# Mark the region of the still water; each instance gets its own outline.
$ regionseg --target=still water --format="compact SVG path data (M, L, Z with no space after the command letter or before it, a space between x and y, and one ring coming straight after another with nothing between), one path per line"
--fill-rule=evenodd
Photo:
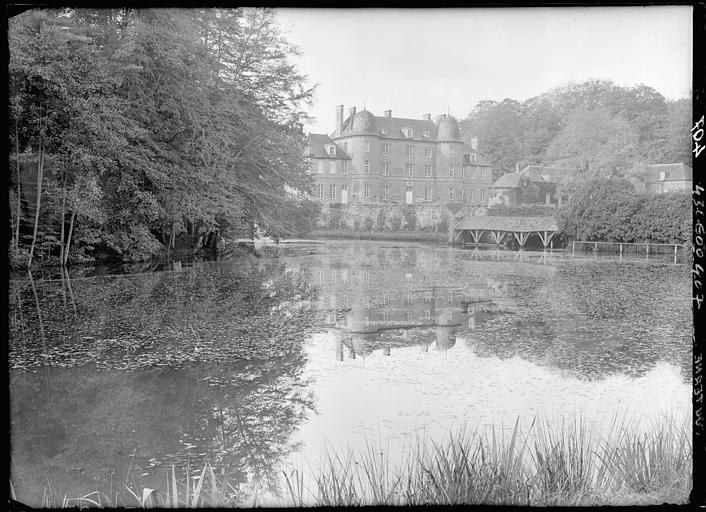
M206 460L240 492L244 503L277 504L284 468L316 466L325 450L363 449L369 441L382 443L393 455L418 436L439 439L456 427L511 428L517 418L527 423L537 416L555 421L580 415L595 429L617 414L645 424L663 414L684 415L690 408L691 314L689 268L669 261L571 257L562 253L475 251L411 244L348 241L290 244L264 248L253 255L142 274L93 275L87 270L50 278L11 280L9 294L12 481L18 500L38 506L46 489L74 498L98 490L132 503L124 487L165 489L167 469L200 471Z

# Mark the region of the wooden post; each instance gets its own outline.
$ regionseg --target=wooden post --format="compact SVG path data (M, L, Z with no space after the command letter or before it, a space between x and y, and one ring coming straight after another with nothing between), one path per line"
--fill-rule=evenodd
M575 241L573 241L572 244L572 258L575 254Z
M674 249L674 262L676 265L677 261L677 244L675 244Z
M598 244L596 241L594 244L594 253L597 252Z
M649 243L646 243L646 258L649 259Z

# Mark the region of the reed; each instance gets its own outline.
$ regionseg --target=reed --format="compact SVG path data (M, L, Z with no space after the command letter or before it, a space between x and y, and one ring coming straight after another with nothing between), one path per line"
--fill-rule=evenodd
M471 504L541 506L585 506L678 503L687 503L692 481L692 440L690 422L665 416L646 430L617 416L603 435L595 434L581 417L559 423L536 419L523 431L518 418L509 434L494 427L484 433L462 428L440 442L418 437L401 454L392 454L387 446L368 442L362 450L326 448L318 465L305 471L300 467L283 472L284 506L434 505ZM228 476L219 476L207 462L196 476L180 476L173 465L166 475L164 491L125 485L127 501L117 491L112 497L96 491L77 498L67 498L48 485L42 497L43 508L82 508L123 506L181 508L243 506L239 489L228 483Z
M309 477L315 481L315 486L305 486L303 471L292 472L287 478L288 488L300 491L289 499L294 505L371 505L476 504L545 506L609 505L686 503L691 485L691 436L689 424L666 417L646 432L625 421L614 421L607 433L601 436L592 433L583 418L557 424L537 420L525 431L521 431L518 419L508 438L494 428L485 434L463 429L440 443L419 439L396 469L384 453L370 444L359 454L351 450L344 454L326 455L323 466L310 472ZM311 489L307 496L303 489Z

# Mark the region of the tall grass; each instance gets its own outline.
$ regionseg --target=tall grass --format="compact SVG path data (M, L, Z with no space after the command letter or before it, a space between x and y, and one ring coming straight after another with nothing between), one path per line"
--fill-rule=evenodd
M388 448L368 442L361 451L325 449L319 466L304 472L302 467L283 472L286 506L351 506L374 505L479 504L541 506L613 505L683 503L687 502L692 482L692 448L691 427L687 419L678 421L671 417L664 417L646 430L616 417L604 435L596 434L581 417L557 423L536 419L524 430L517 419L509 435L494 427L483 433L463 428L439 442L419 437L401 454L392 454ZM86 508L123 506L181 508L244 506L240 489L228 483L225 476L219 476L207 462L197 476L179 476L173 465L165 476L165 487L161 490L125 485L125 492L109 495L96 491L78 498L57 495L51 486L44 489L42 508L71 507Z
M607 434L598 437L581 418L558 425L536 419L526 431L521 430L518 419L508 438L494 428L487 434L464 430L450 436L441 443L419 440L398 467L393 467L389 458L369 444L360 455L351 451L326 457L324 465L309 474L315 485L307 485L304 473L298 470L285 475L292 505L369 505L476 504L554 506L686 503L691 485L691 432L689 423L666 418L645 432L626 422L614 422Z

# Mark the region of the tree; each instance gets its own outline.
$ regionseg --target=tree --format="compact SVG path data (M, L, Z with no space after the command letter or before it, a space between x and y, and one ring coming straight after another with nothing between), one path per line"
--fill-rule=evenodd
M473 136L477 136L479 145L483 154L489 158L493 165L495 177L499 177L502 173L514 170L516 165L524 156L520 141L523 133L523 124L521 116L521 106L517 101L506 99L499 103L491 101L479 102L476 107L460 124L461 132L467 144Z
M566 125L548 147L545 157L545 163L574 168L584 168L587 164L591 175L601 175L606 176L621 175L639 159L638 138L630 124L619 117L612 117L604 108L590 111L582 110L574 110L569 117Z

